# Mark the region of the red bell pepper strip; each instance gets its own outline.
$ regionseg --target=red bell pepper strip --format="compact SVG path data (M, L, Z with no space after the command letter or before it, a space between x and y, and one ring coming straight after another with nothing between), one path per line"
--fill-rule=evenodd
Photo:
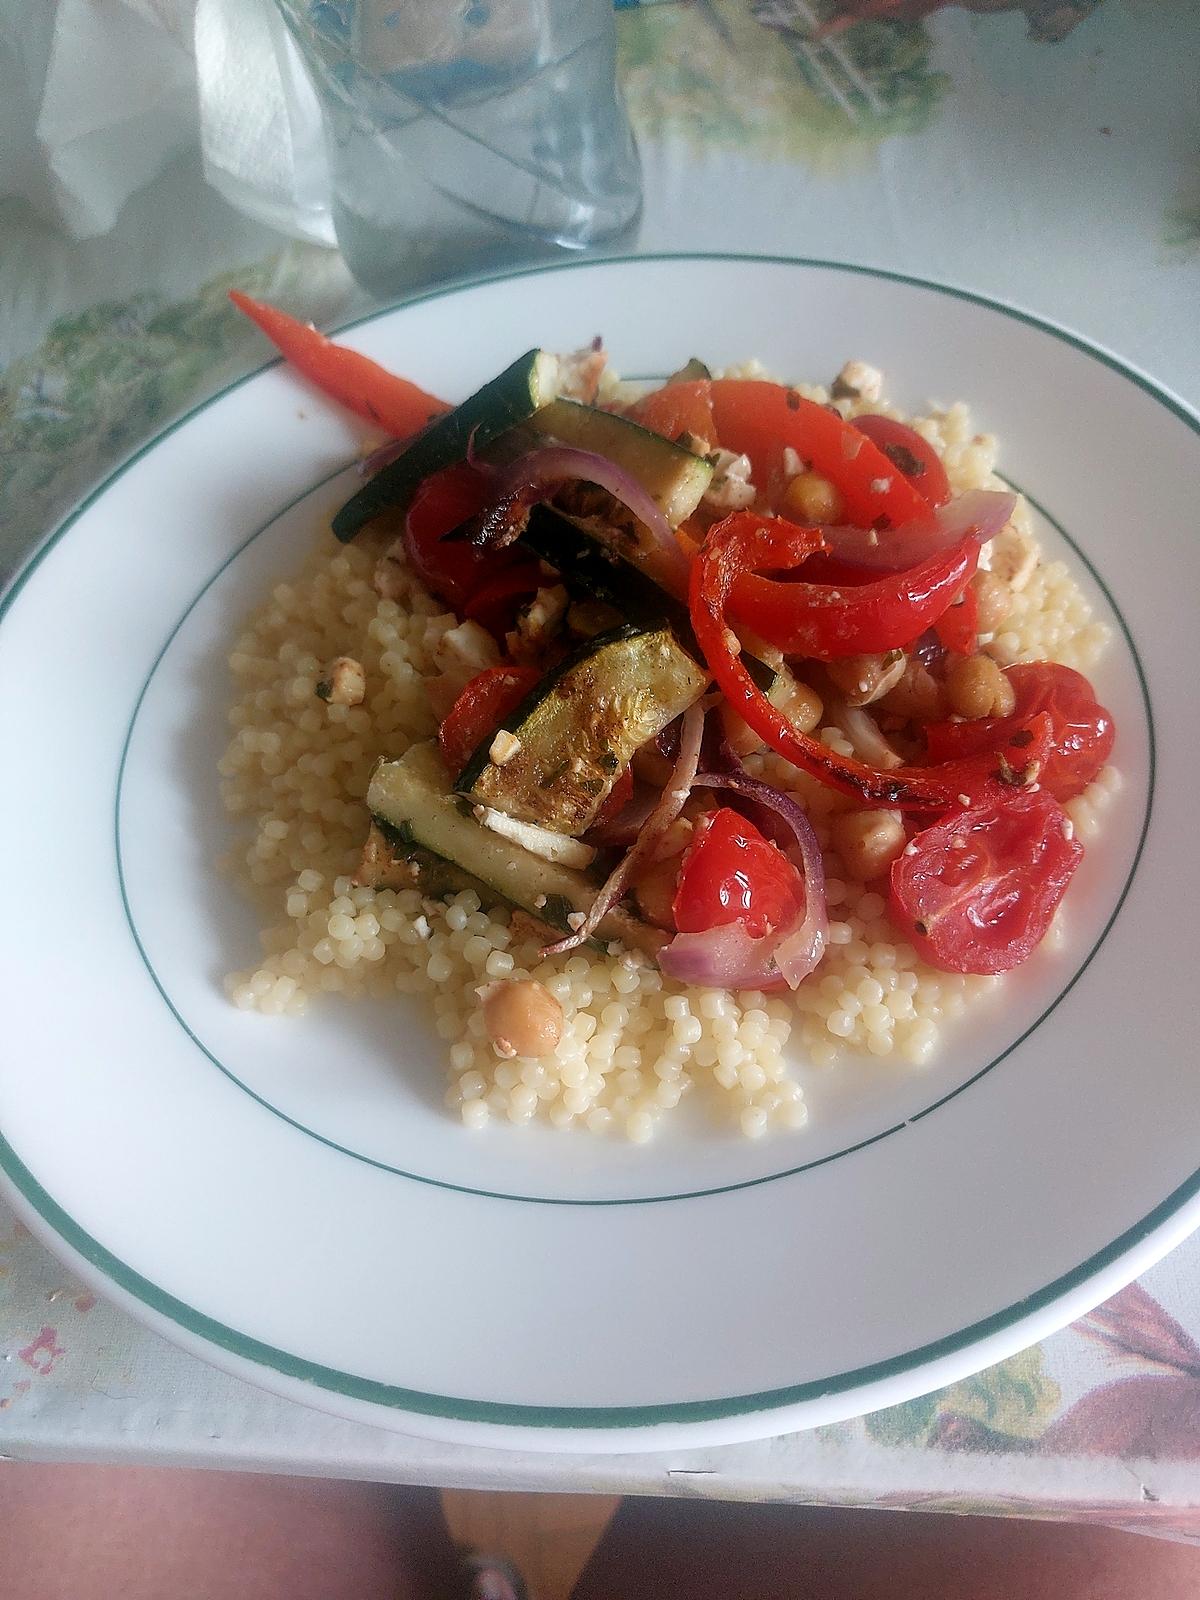
M726 624L725 611L736 579L753 564L783 569L794 561L797 548L806 555L813 530L795 528L786 523L736 513L714 526L692 567L690 613L695 634L708 666L730 705L768 745L800 769L836 789L873 805L925 813L942 813L967 806L1000 801L1033 780L1050 747L1052 723L1045 713L1012 730L997 748L935 767L902 766L885 772L838 754L820 741L800 732L759 690L740 660L740 642Z
M333 399L398 438L409 438L451 407L405 379L392 374L362 354L331 341L310 324L303 323L265 302L258 301L237 290L230 290L230 301L256 324L293 367Z
M974 654L977 646L978 630L978 605L975 590L968 586L963 592L961 602L950 605L933 624L935 633L943 646L951 652L966 656Z
M781 385L764 381L721 379L711 383L711 400L718 439L723 448L750 456L755 483L763 490L782 476L784 450L790 446L807 466L831 481L841 493L846 522L864 528L897 526L930 511L930 502L865 434L834 412Z
M757 575L764 569L793 567L822 546L820 532L741 511L725 522L739 519L744 532L742 547L750 558L740 568L733 590L730 614L735 623L753 631L786 654L833 660L856 654L879 653L911 643L945 612L976 570L981 541L970 531L956 544L904 571L852 586L776 579ZM762 533L761 549L755 550L756 529ZM774 559L781 549L787 559Z

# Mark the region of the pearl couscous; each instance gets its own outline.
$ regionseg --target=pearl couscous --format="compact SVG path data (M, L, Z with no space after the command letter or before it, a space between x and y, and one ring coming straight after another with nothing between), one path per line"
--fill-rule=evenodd
M500 659L491 637L446 609L392 551L381 583L377 547L335 544L326 534L298 573L277 585L247 620L228 657L235 688L220 771L224 806L250 829L226 865L266 909L260 958L226 982L234 1006L292 1018L325 999L418 997L445 1047L447 1103L469 1128L537 1120L645 1142L684 1099L694 1098L748 1137L804 1126L807 1114L797 1068L834 1068L849 1052L921 1066L932 1058L944 1028L1003 978L934 970L896 932L877 884L863 879L858 853L888 834L887 823L848 828L846 800L765 748L744 755L746 771L800 800L824 854L829 922L824 960L793 994L688 987L664 975L651 957L619 946L542 956L546 933L526 914L482 901L473 889L434 899L417 887L367 887L355 881L367 822L364 799L374 767L435 735L448 701L476 672ZM1062 561L1040 561L1027 507L1019 500L1010 525L993 545L993 572L1008 591L1003 623L980 643L998 665L1048 658L1086 671L1102 654L1107 635ZM995 486L996 440L974 431L965 407L956 405L910 422L942 459L954 493ZM1119 778L1107 768L1064 808L1081 838L1094 835ZM871 382L834 400L844 417L866 412L895 416ZM814 730L832 751L852 754L844 729L830 723ZM514 983L537 993L534 1015L508 1002ZM798 392L825 405L831 392L810 386Z

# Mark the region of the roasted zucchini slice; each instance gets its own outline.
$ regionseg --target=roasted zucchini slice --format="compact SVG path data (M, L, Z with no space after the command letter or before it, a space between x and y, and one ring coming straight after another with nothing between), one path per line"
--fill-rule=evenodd
M335 515L332 526L336 537L347 543L369 522L385 511L405 508L419 484L432 473L464 458L470 444L482 451L497 438L527 420L554 397L558 381L558 360L553 354L532 349L453 410L440 417L414 439L403 452L371 478Z
M572 930L568 918L574 913L587 913L600 884L583 872L546 861L479 825L468 802L456 794L436 743L413 746L400 760L379 763L372 776L366 800L373 820L396 854L414 862L418 882L433 892L446 892L468 881L485 887L491 900L519 907L550 927L566 933ZM599 943L616 940L653 956L665 941L663 935L619 907L610 912L596 931ZM455 870L442 872L437 863L447 863Z
M684 650L668 626L646 629L629 623L587 641L539 683L501 726L513 738L498 740L494 731L481 743L459 775L456 787L472 801L556 832L578 836L587 829L618 775L643 743L657 734L699 698L710 680L707 671Z

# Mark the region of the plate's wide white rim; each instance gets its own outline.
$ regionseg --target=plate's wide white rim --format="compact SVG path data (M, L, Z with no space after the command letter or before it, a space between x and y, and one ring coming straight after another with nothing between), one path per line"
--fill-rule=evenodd
M520 1449L618 1451L739 1442L830 1422L903 1401L966 1376L1061 1328L1147 1269L1200 1225L1200 1169L1143 1218L1071 1271L1018 1302L950 1336L878 1363L789 1388L703 1401L629 1407L538 1407L425 1394L320 1367L225 1327L157 1287L113 1255L61 1209L0 1135L0 1187L22 1220L87 1282L177 1345L263 1388L351 1419L403 1429L438 1439ZM342 333L412 305L454 296L482 286L548 273L634 266L646 261L756 263L851 273L946 294L1025 324L1073 347L1133 383L1199 434L1200 417L1172 391L1094 341L1023 308L950 284L857 263L723 252L665 252L562 263L483 276L416 296L348 323ZM169 435L279 361L275 359L207 398L135 451L76 506L31 554L0 598L0 620L41 561L109 487Z

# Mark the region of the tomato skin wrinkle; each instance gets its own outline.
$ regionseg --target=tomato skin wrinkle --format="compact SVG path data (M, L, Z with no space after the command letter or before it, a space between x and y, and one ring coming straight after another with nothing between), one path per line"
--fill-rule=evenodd
M941 970L978 974L1003 973L1022 963L1043 938L1084 853L1061 806L1046 792L1025 790L1001 801L968 809L934 824L913 837L891 869L889 904L893 919L925 960Z

